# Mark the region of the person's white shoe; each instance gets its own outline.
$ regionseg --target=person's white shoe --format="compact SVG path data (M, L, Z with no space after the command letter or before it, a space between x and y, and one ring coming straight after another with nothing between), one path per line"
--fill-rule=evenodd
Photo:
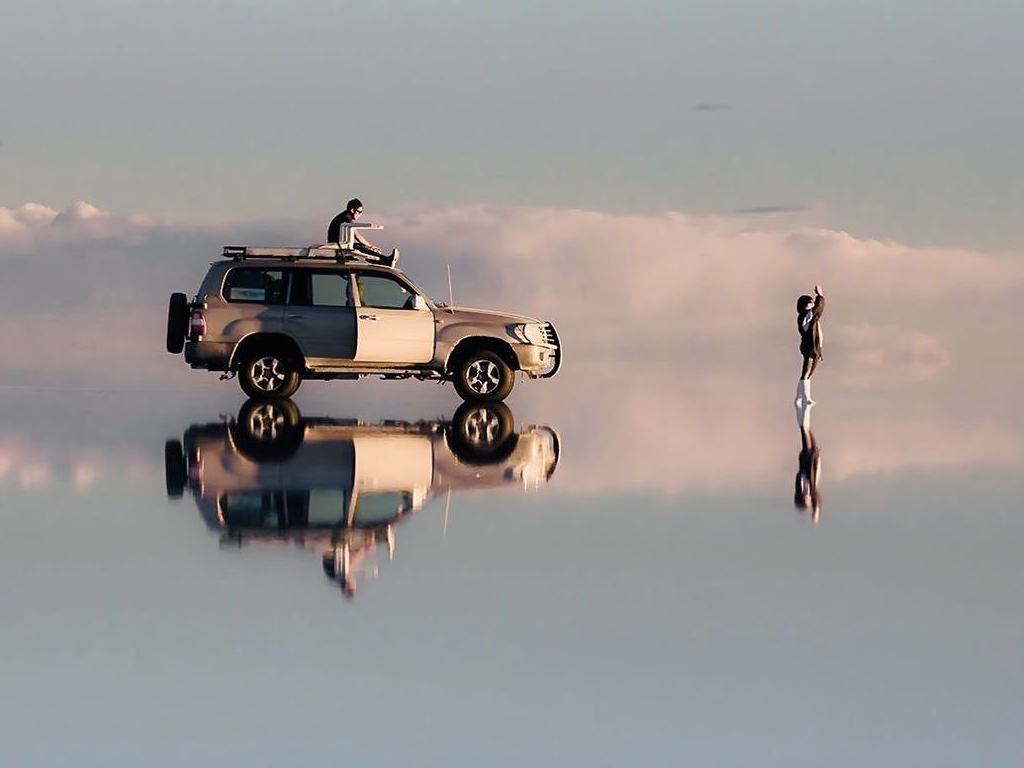
M800 381L803 385L803 395L805 400L807 404L812 405L816 402L812 399L810 389L810 379L805 379Z

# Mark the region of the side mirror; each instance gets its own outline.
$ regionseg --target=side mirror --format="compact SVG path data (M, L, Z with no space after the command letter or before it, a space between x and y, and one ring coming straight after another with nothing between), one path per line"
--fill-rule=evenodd
M413 301L413 308L416 310L424 310L428 309L428 307L425 298L421 295L415 293Z

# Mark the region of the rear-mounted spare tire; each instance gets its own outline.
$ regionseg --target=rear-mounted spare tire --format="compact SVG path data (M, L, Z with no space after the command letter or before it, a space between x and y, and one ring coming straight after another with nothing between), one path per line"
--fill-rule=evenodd
M168 307L167 324L166 348L169 353L176 354L181 353L184 347L185 338L188 331L189 319L189 309L186 295L182 293L171 293Z
M165 445L165 472L166 490L168 498L178 498L182 497L187 481L187 469L181 440L166 440Z

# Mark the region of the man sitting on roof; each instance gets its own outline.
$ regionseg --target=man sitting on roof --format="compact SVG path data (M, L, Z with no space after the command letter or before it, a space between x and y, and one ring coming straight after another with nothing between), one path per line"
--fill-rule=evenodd
M342 224L353 224L363 212L363 203L358 199L352 199L347 204L346 209L334 217L328 226L327 241L330 244L340 245ZM356 250L379 257L383 255L382 250L364 237L358 229L353 229L354 243Z

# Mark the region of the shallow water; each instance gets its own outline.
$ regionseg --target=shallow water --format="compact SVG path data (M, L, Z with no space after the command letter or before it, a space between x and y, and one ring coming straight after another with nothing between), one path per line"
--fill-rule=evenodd
M243 413L233 386L182 391L0 390L0 465L4 695L0 701L0 751L6 765L276 765L331 760L367 765L908 765L1020 764L1021 664L1021 444L1020 417L938 392L925 397L837 396L825 382L810 417L816 457L815 504L793 505L803 443L787 382L745 392L693 381L668 392L613 385L584 403L524 389L511 401L515 438L485 420L467 428L477 442L459 445L453 395L385 385L307 386L296 397L300 414ZM204 462L176 475L179 442L183 462L197 446Z

